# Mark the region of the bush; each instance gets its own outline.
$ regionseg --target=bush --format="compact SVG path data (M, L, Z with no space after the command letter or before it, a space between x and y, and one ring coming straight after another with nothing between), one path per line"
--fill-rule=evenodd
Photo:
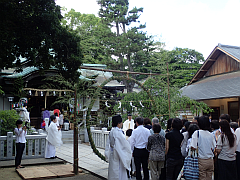
M20 117L15 110L0 110L0 120L2 120L1 127L1 136L6 136L7 134L7 132L13 132L13 131L16 126L16 122Z

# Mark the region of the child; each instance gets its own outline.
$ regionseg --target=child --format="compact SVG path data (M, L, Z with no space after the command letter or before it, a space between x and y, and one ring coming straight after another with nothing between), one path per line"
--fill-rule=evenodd
M22 128L23 121L21 120L17 120L16 123L17 128L14 129L14 132L16 136L16 150L15 165L16 169L23 168L25 167L21 166L21 162L22 156L25 146L26 141L25 137L27 133L26 130L26 126L23 126Z

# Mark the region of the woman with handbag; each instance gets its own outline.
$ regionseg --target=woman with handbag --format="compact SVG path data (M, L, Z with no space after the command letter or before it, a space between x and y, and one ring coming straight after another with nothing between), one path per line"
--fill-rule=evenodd
M236 158L236 136L231 131L230 126L227 120L221 120L219 123L221 130L222 134L218 136L216 152L219 154L218 159L218 179L220 180L224 180L228 179L235 180L237 179Z
M207 116L202 116L198 118L198 123L200 130L194 132L192 136L192 140L190 146L192 150L194 150L198 148L198 155L199 175L199 179L202 180L212 180L212 176L214 169L214 163L213 159L214 155L213 152L215 148L216 144L216 143L213 136L210 131L211 131L209 117Z

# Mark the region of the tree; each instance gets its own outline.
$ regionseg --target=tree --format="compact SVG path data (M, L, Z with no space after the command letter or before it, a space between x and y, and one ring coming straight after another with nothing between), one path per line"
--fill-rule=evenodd
M1 25L0 30L0 69L8 68L16 66L21 68L21 62L20 58L25 58L28 63L28 66L35 66L40 68L41 70L48 69L52 66L54 66L60 70L67 78L71 78L73 82L79 74L77 70L81 63L81 53L78 46L79 38L70 30L61 26L60 22L62 17L60 11L60 7L56 5L54 0L31 0L27 1L13 0L2 0L0 3L1 10L0 11L0 21Z
M131 24L135 22L139 23L138 19L140 15L143 11L143 8L136 8L136 7L129 11L129 0L98 0L98 3L101 7L99 11L99 15L102 19L104 23L108 24L111 27L115 27L117 31L112 33L112 36L106 38L105 41L108 41L109 48L114 56L118 57L117 61L120 62L120 70L124 71L126 66L128 71L134 71L133 65L134 63L132 57L139 51L143 51L146 47L146 42L150 38L146 36L146 33L142 32L142 29L145 28L145 25L139 25L134 28ZM131 92L135 84L124 80L124 84L129 92ZM126 58L126 65L124 62L124 58ZM131 77L136 78L135 74Z
M65 13L64 17L62 21L63 26L67 26L72 29L79 35L80 39L79 45L80 45L83 55L83 63L98 64L105 64L108 66L114 66L114 61L109 53L107 46L103 41L102 39L109 36L111 33L111 29L101 21L101 19L92 14L81 14L80 12L76 12L73 8L69 12Z
M137 107L137 112L139 116L151 118L156 117L165 120L169 118L169 114L168 91L168 87L166 83L161 76L153 76L155 77L149 78L145 81L144 86L151 92L151 96L154 97L154 100L157 107L153 107L150 98L145 91L141 91L138 93L134 92L125 94L118 94L123 97L121 101L122 103L122 107L128 111L134 111L129 102L132 101L133 106ZM178 110L189 110L193 113L199 114L202 110L205 114L212 111L204 102L198 102L189 98L185 96L181 96L181 92L175 87L170 87L170 100L171 108L170 115L172 118L178 116ZM115 111L119 111L117 105L114 107ZM141 101L142 105L138 102Z

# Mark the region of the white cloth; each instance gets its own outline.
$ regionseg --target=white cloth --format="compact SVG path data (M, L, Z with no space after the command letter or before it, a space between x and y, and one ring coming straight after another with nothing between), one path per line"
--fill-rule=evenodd
M215 149L216 145L216 141L214 139L213 134L206 130L198 130L194 132L192 136L192 139L190 147L197 148L198 147L199 158L203 159L207 159L212 158L214 157L213 150ZM198 131L199 133L199 138L198 135ZM198 145L197 144L198 142Z
M236 144L237 144L237 148L236 151L239 152L240 152L240 128L237 128L235 132L235 134L237 139Z
M45 158L48 158L55 157L56 150L55 146L54 146L49 142L47 141L46 145Z
M140 125L134 130L133 131L131 137L130 143L131 145L131 149L134 150L134 146L135 147L139 149L147 148L148 138L151 135L149 130L146 128L142 126L144 125Z
M134 158L133 155L131 159L132 167L132 171L136 172L134 171L136 171L136 167L134 162ZM127 140L129 143L130 145L131 139L131 135ZM133 154L133 151L132 152Z
M60 119L59 124L62 125L63 125L63 114L61 114L59 118Z
M17 129L19 128L15 128L14 131L14 132L16 136L16 141L14 142L19 143L26 143L26 138L25 137L27 133L26 131L22 129L22 126L21 128Z
M58 127L60 123L60 118L57 116L56 115L57 122L56 123Z
M53 146L57 147L55 146L60 146L62 143L62 135L61 131L58 130L57 125L56 123L52 122L51 122L50 126L48 128L48 133L47 138L46 138L48 142L50 142Z
M20 116L23 122L27 121L28 122L30 123L30 114L25 107L21 108L18 109L21 109L20 114Z
M181 151L183 157L187 157L187 153L188 155L187 150L188 139L189 135L188 132L183 132L185 133L182 133L184 137L183 142L182 140Z
M132 154L131 149L129 144L125 138L122 132L122 130L117 127L113 127L110 132L109 136L109 140L105 149L105 153L106 159L109 163L108 174L108 179L111 180L128 180L126 169L130 170L130 166Z
M123 124L123 130L126 135L126 131L129 129L135 130L134 129L134 124L135 126L134 120L128 121L130 120L126 120Z

